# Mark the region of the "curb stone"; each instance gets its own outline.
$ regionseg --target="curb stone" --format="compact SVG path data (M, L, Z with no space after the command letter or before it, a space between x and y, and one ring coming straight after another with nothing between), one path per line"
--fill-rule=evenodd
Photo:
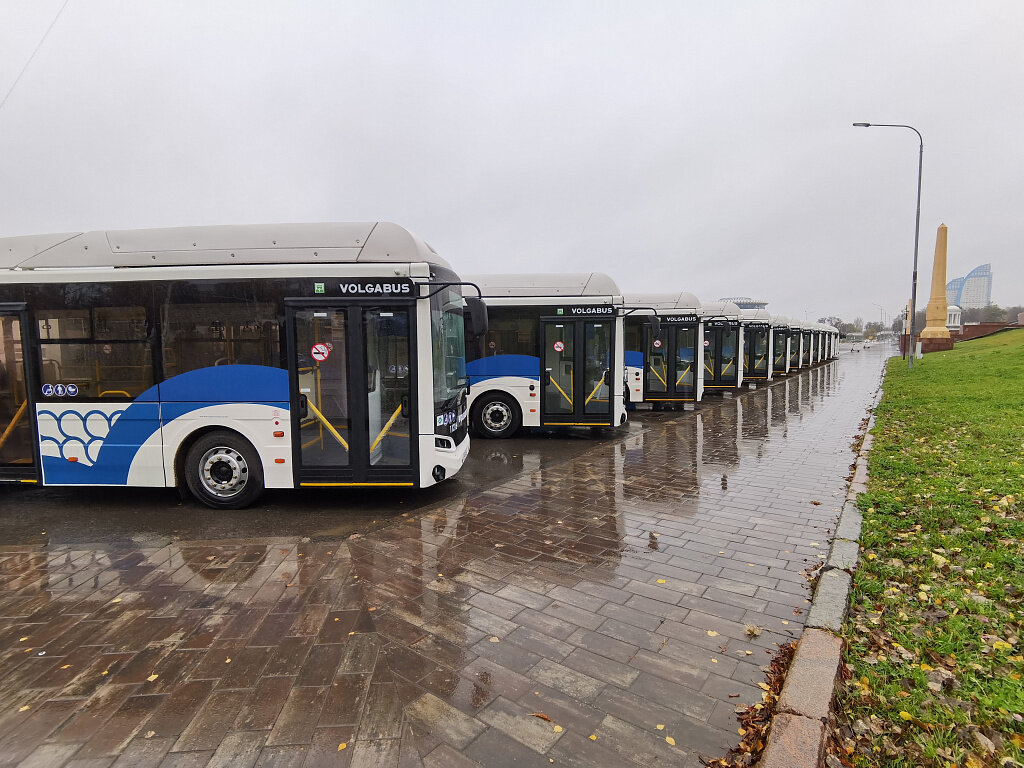
M871 414L865 429L865 437L858 451L853 475L830 548L829 556L819 576L804 629L780 695L777 712L772 721L766 747L756 768L820 768L823 764L827 720L830 713L844 644L840 635L848 605L853 573L859 560L859 540L863 518L855 503L857 496L867 491L867 457L874 440L870 432L875 422L874 413L882 395L881 383L868 410Z

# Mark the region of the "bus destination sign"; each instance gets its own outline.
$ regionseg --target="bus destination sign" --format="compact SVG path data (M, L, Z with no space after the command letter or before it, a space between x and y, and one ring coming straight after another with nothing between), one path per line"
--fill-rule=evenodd
M412 281L394 278L387 280L375 280L353 279L340 282L315 282L314 287L314 293L321 294L331 292L331 286L337 286L337 293L343 296L361 297L368 296L399 296L410 297L414 295Z

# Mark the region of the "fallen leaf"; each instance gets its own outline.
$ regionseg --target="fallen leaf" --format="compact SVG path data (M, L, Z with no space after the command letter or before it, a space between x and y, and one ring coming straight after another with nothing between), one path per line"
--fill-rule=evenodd
M147 677L147 681L151 682L156 680L160 676L157 674L153 674Z
M60 667L62 670L70 668L72 666L69 664L67 664Z
M347 744L348 743L344 742L339 744L337 751L341 751L347 748Z
M531 716L539 718L548 722L552 722L551 718L546 715L547 714L536 712L538 713L531 713Z
M28 640L29 638L29 636L24 636L26 637L21 637L19 640L19 642L24 642Z
M500 642L499 638L495 636L488 637L489 641L489 642L496 643Z
M670 736L665 736L665 741L671 746L675 746L675 742L674 738Z
M564 731L563 730L562 726L558 725L554 725L552 730L556 733L560 733Z
M111 601L113 603L118 603L122 601L122 599L120 598L116 598Z
M711 637L715 637L719 635L720 634L716 631L712 630L707 630L707 635Z
M156 732L152 730L145 732L144 737L146 739L150 739L156 735Z
M595 734L591 734L588 738L593 741L596 741L597 737Z
M666 583L666 580L664 579L657 579L657 583L662 584Z
M655 726L657 730L663 730L665 727L665 725L663 724L658 724Z
M227 664L231 663L231 658L226 658L225 661L226 665Z
M23 705L19 710L19 712L23 712L29 709L30 709L30 705Z

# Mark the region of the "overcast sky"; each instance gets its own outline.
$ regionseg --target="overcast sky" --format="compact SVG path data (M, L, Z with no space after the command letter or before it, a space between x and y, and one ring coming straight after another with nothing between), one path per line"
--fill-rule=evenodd
M0 123L0 235L208 224L388 220L404 225L426 240L460 272L605 271L627 292L688 290L707 300L744 294L768 299L771 311L802 318L893 315L910 297L918 152L917 136L907 129L850 127L852 122L909 123L925 138L918 306L927 303L937 226L949 225L949 279L990 261L994 272L993 300L1003 305L1024 303L1022 132L1024 128L1024 2L913 1L610 2L326 1L0 0Z

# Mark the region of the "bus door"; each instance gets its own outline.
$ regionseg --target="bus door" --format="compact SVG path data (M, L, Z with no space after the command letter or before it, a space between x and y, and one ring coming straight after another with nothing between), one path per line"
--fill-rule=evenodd
M728 322L708 322L705 326L704 354L703 358L705 389L728 389L735 388L737 380L738 336L738 327Z
M611 425L612 415L613 374L611 369L614 319L574 319L560 318L541 321L543 352L541 358L541 426L586 426Z
M297 306L288 308L288 330L293 446L296 486L417 485L415 426L415 367L410 359L413 304L330 306Z
M768 368L768 327L752 326L747 327L744 336L744 379L766 379Z
M695 346L696 328L690 325L669 325L663 321L658 338L654 337L649 326L645 326L645 369L644 382L645 386L644 399L650 401L693 401L696 396Z
M28 375L29 367L26 363L27 352L31 349L27 339L28 326L26 312L19 308L6 308L0 304L0 479L33 482L37 480L37 443L34 432L34 412L29 394L35 390L30 384Z

